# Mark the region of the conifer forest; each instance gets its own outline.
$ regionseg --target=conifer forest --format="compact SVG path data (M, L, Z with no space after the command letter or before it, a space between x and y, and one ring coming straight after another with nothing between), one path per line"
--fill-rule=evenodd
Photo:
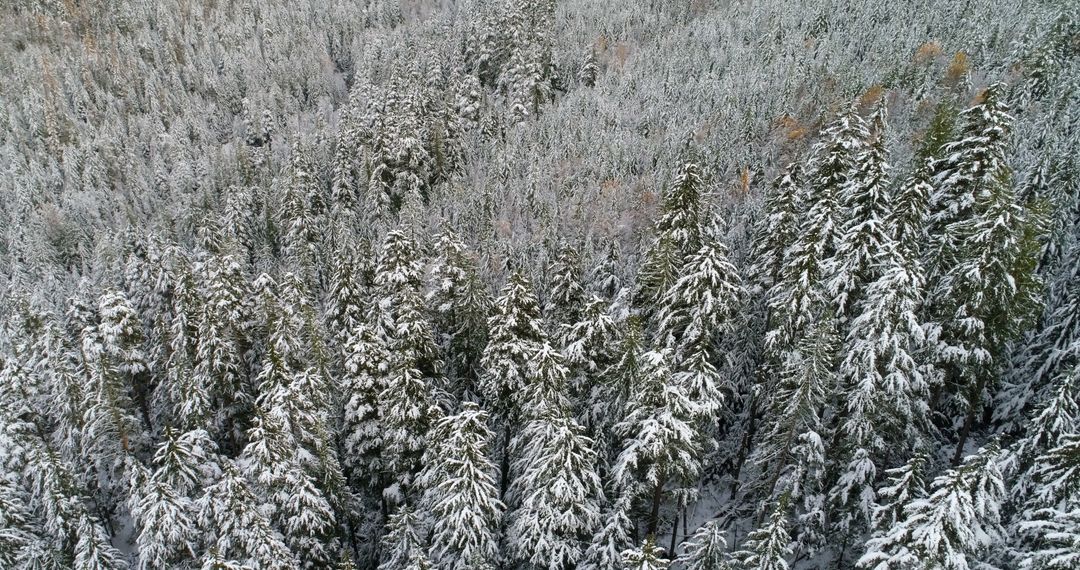
M1080 0L1 0L0 5L0 570L1080 570Z

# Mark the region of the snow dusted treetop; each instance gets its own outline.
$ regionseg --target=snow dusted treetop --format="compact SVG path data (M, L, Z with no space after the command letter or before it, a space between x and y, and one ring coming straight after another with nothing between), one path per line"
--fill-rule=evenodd
M677 560L687 570L725 570L731 568L731 558L727 549L727 541L718 520L710 520L697 529L683 546L684 552Z
M493 314L488 321L490 332L488 345L484 350L481 362L484 372L481 381L483 395L490 405L510 417L515 417L528 384L529 362L547 339L540 313L539 305L528 280L520 273L513 273L495 303Z
M671 187L666 195L661 209L661 213L655 224L656 235L665 236L671 239L680 255L684 257L692 255L700 249L702 242L703 215L701 174L699 166L692 162L686 162L680 168Z
M798 197L802 169L798 162L793 162L785 167L783 172L778 176L765 196L763 207L764 216L755 233L752 252L754 281L753 286L766 292L780 280L784 266L786 249L796 241L799 223L798 218L799 210Z
M660 337L657 342L673 351L676 380L681 383L694 404L699 407L701 417L710 418L719 411L728 395L734 392L734 386L721 377L716 367L719 360L716 347L724 334L729 333L745 293L737 268L728 260L727 247L712 238L707 238L698 252L689 257L680 277L662 298L658 315Z
M788 530L788 511L790 507L790 497L785 494L780 497L767 522L763 525L749 534L741 549L733 554L734 558L739 561L742 568L752 568L758 570L789 570L790 566L787 559L793 554L792 544Z
M998 449L991 445L968 457L959 468L949 470L934 480L931 494L926 497L916 497L904 507L904 518L892 526L884 529L867 542L867 551L858 562L858 568L881 570L930 564L945 570L967 570L972 567L969 555L975 559L1002 537L1000 511L1005 489L997 463ZM896 485L905 484L902 471Z
M647 253L638 277L637 290L634 301L645 313L651 313L660 299L677 277L685 260L699 251L703 243L704 213L700 168L692 161L683 164L664 198L654 230L655 238Z
M679 490L700 475L703 441L695 423L697 409L687 396L682 386L672 381L667 352L647 352L640 357L641 372L639 383L628 407L628 414L624 420L615 425L614 432L622 441L622 448L610 473L620 492L633 497L650 499L647 534L656 534L659 521L659 511L665 490L669 485Z
M622 553L624 564L623 570L667 570L670 566L670 561L665 558L665 553L663 548L657 545L653 536L648 536L640 548L636 548L627 550Z
M550 269L551 275L551 288L545 312L548 318L561 325L570 326L580 319L585 299L585 290L581 280L581 261L574 248L568 244L564 244L559 248L554 261Z
M827 272L832 277L829 286L839 316L849 315L862 295L866 284L876 277L875 257L880 252L893 247L888 219L891 210L889 188L890 184L885 142L886 134L886 106L882 101L872 116L873 134L868 138L869 143L857 157L854 171L839 190L839 202L847 218L842 228L833 265Z
M938 236L937 253L940 265L946 268L961 245L961 239L950 226L971 216L977 200L986 198L991 190L1007 182L1009 171L1006 155L1009 133L1013 119L1004 100L1004 84L993 84L982 93L980 103L961 112L962 129L955 140L944 145L940 150L941 157L931 163L931 183L934 188L930 201L931 212L929 220L931 234Z
M728 331L744 294L738 270L729 260L727 248L721 243L712 239L706 239L699 250L688 258L678 280L665 292L658 317L661 334L661 345L673 349L685 349L685 345L694 346L710 345L717 340L718 335Z
M423 529L421 520L412 509L406 505L402 505L390 518L387 524L389 530L382 540L385 554L377 570L429 570L434 567L426 555L425 546L422 538Z

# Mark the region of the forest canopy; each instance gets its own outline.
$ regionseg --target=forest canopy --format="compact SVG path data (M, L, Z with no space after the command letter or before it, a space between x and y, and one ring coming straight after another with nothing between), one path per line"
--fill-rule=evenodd
M1076 0L996 1L682 0L7 0L0 10L0 569L722 570L1080 568L1080 4Z

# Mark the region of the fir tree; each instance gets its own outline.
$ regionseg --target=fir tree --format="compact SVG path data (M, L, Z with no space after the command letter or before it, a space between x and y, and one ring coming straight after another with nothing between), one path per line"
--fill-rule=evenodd
M604 524L592 539L579 566L582 570L624 570L623 552L629 549L632 543L631 533L633 526L629 516L631 501L626 497L616 500L610 507L606 509L603 516Z
M383 431L378 398L387 385L386 373L389 363L390 355L384 341L379 339L371 327L361 324L354 330L345 346L345 391L342 434L342 446L345 464L353 470L352 479L373 486L378 485L384 462L381 452Z
M133 446L131 439L141 437L142 423L137 415L131 396L131 376L145 370L146 366L140 347L142 332L137 316L122 293L108 292L101 297L99 304L100 322L83 330L82 351L86 375L91 380L92 404L87 408L83 439L92 445L90 452L96 456L97 461L106 463L117 460L118 452L128 452Z
M679 278L662 297L658 314L662 344L673 351L675 358L675 380L684 386L688 395L704 417L713 417L721 408L727 396L734 392L734 386L724 381L716 367L717 355L716 346L721 335L730 331L742 297L744 293L738 271L728 259L726 247L710 238L698 252L688 258Z
M797 240L799 210L798 197L800 180L802 173L800 164L795 162L786 166L782 174L777 177L764 199L762 220L754 234L751 257L754 261L752 269L755 287L766 293L781 280L787 248ZM774 296L776 291L769 295Z
M205 493L197 502L200 526L213 529L212 543L203 560L218 558L237 560L253 567L272 569L294 569L299 567L297 560L284 543L280 534L273 530L270 522L259 508L259 503L236 466L228 464L220 481L207 488Z
M780 371L780 377L776 383L770 385L772 391L766 403L768 415L772 417L769 428L762 436L763 440L757 454L757 462L763 466L768 466L772 474L764 483L766 493L772 493L777 490L780 479L790 466L793 458L792 450L801 436L811 433L817 434L823 431L821 412L826 400L828 388L834 381L834 366L836 339L830 321L818 324L800 344L799 348L789 354Z
M221 474L217 454L217 445L205 430L197 430L181 433L166 427L163 440L159 445L153 457L153 463L155 467L154 479L163 483L180 495L187 496L202 488L207 481L214 480Z
M650 535L640 548L630 549L623 553L624 563L623 570L666 570L670 565L670 561L664 557L664 550L660 547L656 545L654 540Z
M581 280L581 263L575 249L566 243L558 248L554 261L549 269L551 276L550 293L546 303L545 314L549 319L561 327L569 327L580 320L585 300L585 290Z
M885 484L877 490L877 504L873 510L873 529L878 532L887 532L898 524L903 518L905 506L914 500L925 496L926 492L924 477L927 460L926 454L918 452L903 465L884 471L887 478Z
M598 74L598 69L595 55L595 51L591 46L585 50L581 65L578 71L577 77L580 82L587 87L594 87Z
M672 486L676 489L693 481L700 473L701 442L698 430L693 426L694 407L681 386L673 382L667 362L668 356L663 352L649 352L640 357L642 368L640 383L632 400L626 418L615 426L615 432L624 442L611 474L623 492L650 500L647 534L655 536L658 529L660 512L666 489Z
M880 569L916 565L930 565L951 570L969 568L968 557L984 551L1000 537L1000 505L1004 491L1001 475L994 461L997 450L990 446L968 457L960 467L949 470L934 480L929 496L915 498L904 507L904 518L893 526L876 535L867 542L867 551L857 563L860 568Z
M1015 198L1004 156L1009 119L999 94L1000 87L992 86L984 95L983 103L964 112L965 128L962 139L944 147L949 157L940 167L934 181L938 186L932 223L942 227L940 239L935 243L931 275L930 313L940 325L933 330L938 359L947 372L945 389L957 395L963 418L954 462L959 461L966 441L984 404L985 392L992 385L994 368L1000 366L1004 345L1019 335L1040 308L1040 281L1033 271L1036 262L1039 222Z
M408 507L403 505L388 521L388 532L383 538L383 547L387 556L379 563L378 570L429 570L434 567L428 558L425 552L424 544L421 538L421 522L415 513Z
M77 521L76 539L74 557L74 570L125 570L129 567L122 555L111 543L110 539L99 524L89 516L83 516Z
M432 441L439 444L429 447L425 460L426 467L420 478L424 491L422 504L433 520L431 552L432 560L437 568L451 570L463 570L494 565L499 552L497 535L504 508L498 497L498 491L494 478L495 467L488 456L493 433L487 428L488 414L471 403L466 403L459 414L441 419L433 426Z
M749 534L741 549L732 555L745 568L753 568L759 570L788 570L790 566L788 559L793 553L788 527L788 520L789 498L784 494L777 503L766 523Z
M855 179L858 158L864 150L867 131L865 123L852 108L848 108L826 127L819 142L815 145L807 175L808 192L801 202L809 205L799 229L799 236L787 251L779 283L769 301L771 320L765 346L774 354L779 354L797 344L811 322L825 314L837 315L838 309L826 296L828 283L832 281L836 267L836 252L843 228L840 195L843 189Z
M437 331L443 360L446 364L446 375L448 379L457 379L461 386L457 391L459 396L478 397L478 382L482 372L481 359L488 337L488 315L492 301L488 292L479 278L477 269L464 244L450 231L436 237L436 256L431 273L433 286L426 299L434 314L434 324Z
M684 545L684 553L679 557L678 562L682 563L687 570L722 570L730 567L730 558L727 551L727 541L724 533L719 527L718 521L712 520L707 522L697 529Z
M700 169L694 162L687 162L680 169L662 204L660 214L655 224L655 240L646 254L646 259L638 276L637 291L635 295L635 305L649 310L657 303L673 282L684 262L700 250L703 244L703 220L705 215L702 200L702 183Z
M891 248L891 234L888 220L890 215L889 176L885 144L885 105L880 103L872 118L873 138L862 152L855 158L856 169L839 190L839 202L848 219L840 230L837 242L836 256L827 272L831 277L829 288L838 317L849 315L863 295L863 288L877 277L875 258L879 252Z
M564 352L570 373L569 393L572 400L579 402L585 409L582 415L586 426L593 427L602 414L600 409L611 402L603 395L603 385L607 380L607 374L618 359L617 350L621 334L618 325L612 315L610 304L593 294L585 305L582 319L566 330Z
M596 457L591 440L584 436L582 428L557 408L548 408L548 412L531 421L521 433L519 457L513 470L518 473L511 486L510 495L515 498L516 507L508 515L509 525L507 536L510 556L524 567L555 570L577 565L583 554L585 541L591 538L600 523L599 499L602 495L601 482L595 470Z
M547 338L540 316L540 309L529 282L522 274L516 273L511 276L495 303L493 313L488 322L490 331L489 342L483 353L481 364L485 372L481 379L481 388L485 399L494 409L501 410L509 418L517 417L527 383L527 363Z
M301 568L327 568L336 557L337 542L334 536L336 529L336 517L329 503L317 486L314 480L298 466L294 465L285 472L283 484L287 499L282 506L283 529L289 549L296 554L301 563Z
M139 569L174 567L181 561L197 557L194 550L195 539L198 535L193 504L188 498L178 494L172 486L153 475L141 465L131 461L129 468L131 479L130 513L139 531L136 541L139 550Z
M1080 520L1080 460L1080 436L1071 434L1062 438L1062 442L1037 459L1035 478L1044 485L1038 492L1039 503L1049 506L1026 511L1022 517L1019 528L1022 533L1035 537L1033 546L1020 555L1020 568L1073 568L1080 560L1080 528L1077 524Z

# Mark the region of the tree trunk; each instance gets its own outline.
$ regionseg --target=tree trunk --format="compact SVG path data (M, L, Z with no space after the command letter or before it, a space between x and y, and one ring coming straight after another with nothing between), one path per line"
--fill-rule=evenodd
M659 513L663 496L663 488L666 481L662 478L657 484L654 490L652 500L650 513L648 521L647 536L651 536L655 537L657 533L659 520Z
M669 552L669 556L673 557L677 544L678 525L679 519L679 513L676 509L672 525L672 532ZM685 522L685 513L684 515L684 524Z
M953 467L958 465L962 459L967 440L973 427L980 405L981 396L985 387L985 379L980 379L973 387L972 391L969 395L968 400L967 412L965 416L965 420L959 434L957 445L952 462Z
M510 424L507 420L504 424L503 450L501 462L500 485L500 499L505 501L509 483L510 453L511 431Z
M748 425L739 449L734 467L733 476L733 481L731 489L730 500L734 500L739 488L739 479L741 470L747 459L752 448L753 437L756 431L757 409L756 398L751 404Z

